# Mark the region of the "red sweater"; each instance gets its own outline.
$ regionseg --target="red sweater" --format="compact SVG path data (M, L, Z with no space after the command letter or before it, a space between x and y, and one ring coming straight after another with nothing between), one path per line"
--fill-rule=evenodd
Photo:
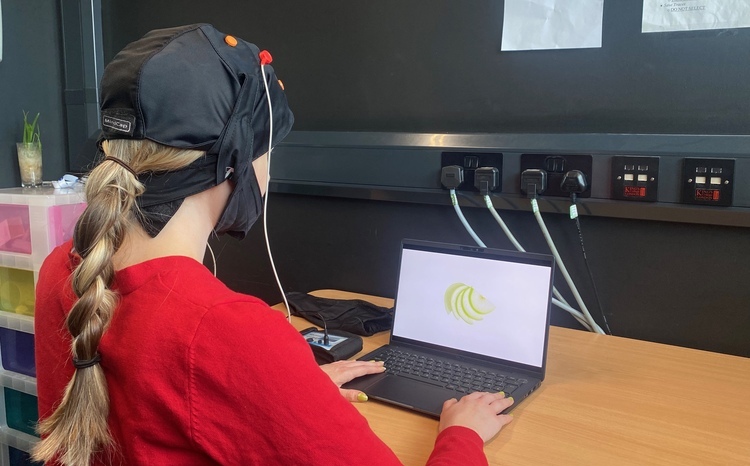
M108 454L114 464L141 465L300 465L304 464L379 465L401 464L392 451L371 431L364 417L340 395L338 388L316 364L307 343L279 312L271 309L259 299L231 291L192 258L174 256L152 260L118 271L114 283L121 296L120 304L100 344L101 364L106 376L110 399L109 427L118 448ZM50 416L73 372L70 351L70 337L63 322L74 300L70 280L74 261L70 242L54 250L41 268L37 289L35 326L39 413L42 418ZM480 437L468 428L451 427L439 434L428 465L487 464Z

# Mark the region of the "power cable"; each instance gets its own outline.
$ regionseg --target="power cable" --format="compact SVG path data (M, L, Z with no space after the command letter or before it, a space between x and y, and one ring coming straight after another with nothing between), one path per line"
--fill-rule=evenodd
M591 315L565 266L540 213L536 196L535 194L531 199L532 211L537 222L550 249L558 264L560 270L569 286L574 297L586 319L596 333L604 334L604 332Z
M574 217L579 237L584 262L592 287L595 297L607 334L612 335L612 334L603 306L602 306L595 280L586 254L580 221L580 218L577 214L577 209L574 209L576 213ZM571 196L572 206L576 206L576 197L574 192Z

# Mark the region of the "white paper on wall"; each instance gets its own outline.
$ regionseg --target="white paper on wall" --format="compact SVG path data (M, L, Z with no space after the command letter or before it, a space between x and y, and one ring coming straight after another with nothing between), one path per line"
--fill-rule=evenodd
M501 51L553 49L592 48L601 47L602 39L603 0L505 0Z
M750 0L688 0L676 1L654 0L644 0L642 23L642 33L696 30L738 28L750 27Z

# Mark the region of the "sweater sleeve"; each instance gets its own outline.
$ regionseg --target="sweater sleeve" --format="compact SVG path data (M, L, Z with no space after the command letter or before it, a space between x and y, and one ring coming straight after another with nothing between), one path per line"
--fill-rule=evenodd
M442 431L437 437L434 448L427 463L428 466L450 466L458 464L467 465L480 465L487 466L488 462L483 451L483 442L480 436L469 428L457 426L452 426Z
M372 432L366 420L353 405L342 397L338 388L316 364L309 346L298 332L279 313L264 306L245 303L232 303L214 307L206 313L195 335L190 352L190 392L191 430L194 444L220 464L261 464L396 465L401 463L392 451ZM486 465L481 440L474 432L460 427L447 429L439 435L429 464Z
M264 306L247 303L233 303L214 307L205 314L195 335L190 352L191 367L189 400L193 443L219 464L291 464L394 465L400 463L392 451L372 432L363 416L341 396L338 388L316 364L310 348L299 333L279 313Z

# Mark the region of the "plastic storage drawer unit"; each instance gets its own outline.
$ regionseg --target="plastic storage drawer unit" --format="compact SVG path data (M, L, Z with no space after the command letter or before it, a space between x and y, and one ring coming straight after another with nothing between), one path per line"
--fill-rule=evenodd
M56 190L52 188L9 188L0 190L0 255L3 259L0 265L27 270L38 270L45 257L51 252L53 248L71 238L77 220L85 208L84 194L81 189L72 189Z
M0 357L3 369L32 377L36 377L34 350L34 335L29 333L0 327Z
M2 371L0 377L3 387L0 391L0 466L6 466L25 463L16 463L26 457L23 453L30 452L39 439L34 432L37 416L37 411L36 383L34 378Z
M9 466L43 466L43 463L39 462L33 462L30 458L29 453L23 451L12 447L8 446L8 456Z
M33 324L35 301L35 289L39 271L44 260L54 248L72 238L76 222L86 207L82 184L71 189L35 188L18 188L0 189L0 359L3 363L0 372L0 466L29 465L28 453L39 439L34 432L38 417L36 390Z
M25 315L33 316L35 307L35 276L33 271L0 266L0 310Z
M76 222L85 208L84 193L80 188L59 190L51 188L10 188L0 190L0 311L34 316L34 289L39 270L45 258L57 246L72 238Z
M35 426L38 421L38 416L37 397L7 387L3 387L5 402L5 410L7 426L17 431L32 435L36 435Z

